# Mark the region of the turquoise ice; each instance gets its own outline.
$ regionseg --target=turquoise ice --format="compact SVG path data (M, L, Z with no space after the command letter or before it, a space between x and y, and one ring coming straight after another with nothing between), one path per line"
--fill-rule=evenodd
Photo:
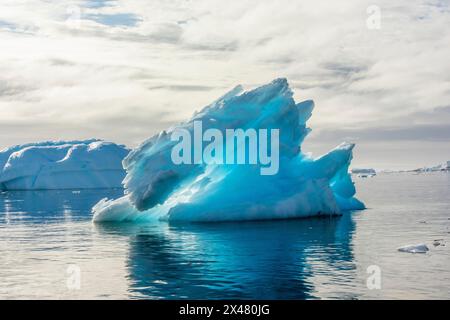
M311 130L306 124L312 113L315 104L310 99L296 104L286 79L277 79L268 84L250 91L245 91L239 86L194 115L190 120L155 135L129 154L122 162L127 173L124 183L125 196L115 200L103 199L93 207L94 222L147 221L155 219L173 221L207 222L296 218L324 215L340 215L343 211L364 209L364 204L355 198L355 187L348 172L354 144L343 143L325 155L315 158L302 152L301 144ZM171 158L171 151L177 142L171 140L171 134L176 130L183 129L193 132L194 122L202 121L203 129L214 128L223 131L230 128L279 130L279 169L276 175L261 175L261 164L174 164ZM236 145L238 149L246 146Z

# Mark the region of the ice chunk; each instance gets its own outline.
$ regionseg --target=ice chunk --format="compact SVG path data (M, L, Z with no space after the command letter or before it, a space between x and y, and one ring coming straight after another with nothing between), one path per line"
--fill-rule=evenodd
M445 244L444 239L436 239L433 241L433 245L436 247L441 246L445 246Z
M293 218L323 215L337 215L346 210L364 209L364 204L355 198L355 189L348 170L352 157L353 144L344 143L328 153L316 159L302 153L301 144L311 130L305 124L311 116L314 105L312 100L296 103L286 79L278 79L266 85L244 93L240 85L196 114L188 121L155 135L129 154L123 163L127 173L125 180L126 196L116 200L104 200L93 207L94 221L142 221L156 219L175 221L230 221ZM172 139L172 133L182 131L196 136L196 124L200 121L203 130L212 129L222 133L230 129L278 130L279 144L267 144L268 154L279 152L279 167L276 174L261 175L263 164L219 164L199 162L175 164L172 158L172 150L177 142ZM245 143L224 149L224 153L238 152L245 148Z
M93 139L84 141L74 141L46 142L14 146L0 151L0 189L5 190L72 189L103 188L115 188L120 187L125 174L121 163L124 157L128 154L129 150L123 146Z
M399 248L398 251L402 252L415 253L425 253L430 250L429 249L426 244L419 244L415 245L410 245Z

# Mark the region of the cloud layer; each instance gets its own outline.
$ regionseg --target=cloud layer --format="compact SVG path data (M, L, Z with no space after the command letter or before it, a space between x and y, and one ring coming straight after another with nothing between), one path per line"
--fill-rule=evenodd
M345 139L357 141L355 161L357 165L379 167L412 167L450 159L450 32L450 9L447 1L348 1L339 4L321 0L307 1L253 0L228 2L212 0L92 1L4 1L0 4L0 146L39 140L99 137L132 146L171 124L185 119L238 83L251 87L267 82L277 77L287 77L296 93L296 99L315 99L316 109L311 125L314 130L308 142L309 148L317 154Z

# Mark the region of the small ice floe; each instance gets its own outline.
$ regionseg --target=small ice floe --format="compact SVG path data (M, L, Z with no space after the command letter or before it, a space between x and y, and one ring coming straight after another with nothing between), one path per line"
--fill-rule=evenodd
M444 239L437 239L433 241L433 244L435 247L440 246L445 246Z
M398 251L402 252L415 253L425 253L430 250L429 249L426 244L419 244L415 245L410 245L399 248L398 247Z

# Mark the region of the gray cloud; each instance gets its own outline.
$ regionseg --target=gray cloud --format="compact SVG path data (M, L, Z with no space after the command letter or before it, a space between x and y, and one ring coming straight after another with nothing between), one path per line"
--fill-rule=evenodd
M238 50L239 46L237 41L229 41L231 42L223 43L200 43L194 44L190 43L184 45L185 48L190 50L207 51L231 52Z
M73 66L76 64L72 61L71 61L63 59L57 58L50 58L49 61L50 65L55 66Z
M338 141L349 140L358 142L365 141L391 141L395 140L424 141L450 141L450 125L432 124L429 125L414 125L410 127L375 127L360 129L342 129L324 130L320 131L313 137L317 141Z
M359 142L354 161L400 163L401 153L391 149L389 154L381 152L393 145L405 154L423 147L431 160L446 156L442 151L448 140L449 129L450 74L444 71L450 67L450 35L447 31L450 14L448 2L419 0L412 5L409 1L401 0L393 4L388 0L377 1L382 17L380 29L368 29L366 9L372 2L359 0L336 3L322 0L290 1L279 0L231 2L216 0L94 1L61 2L43 1L24 3L11 1L0 12L0 146L38 139L73 139L87 137L105 138L128 144L135 144L171 124L186 118L239 83L248 86L260 85L278 77L288 77L297 100L315 99L316 107L310 124L314 131L307 143L314 149L314 145L329 147L349 137ZM81 5L80 23L67 24L68 7L74 4Z
M175 84L171 84L169 85L157 85L149 87L147 88L150 90L157 90L164 89L172 91L209 91L215 89L216 89L216 87L204 85L185 85Z
M450 106L443 106L434 108L430 110L416 112L404 117L386 119L383 123L380 123L375 126L359 126L356 123L354 128L334 128L318 130L313 133L311 139L318 142L329 141L336 141L349 140L358 142L365 141L433 141L440 142L438 141L450 142Z
M36 90L36 88L24 85L9 82L9 81L0 78L0 99L2 99L6 101L9 101L18 99L29 100L29 98L28 94L31 93Z
M158 43L169 44L175 44L179 42L181 35L181 29L179 26L171 24L163 24L158 26L158 30L153 32L144 34L138 33L131 29L118 29L113 32L106 27L101 29L91 26L86 26L81 29L61 29L61 31L68 34L73 37L95 37L117 41L136 42Z

